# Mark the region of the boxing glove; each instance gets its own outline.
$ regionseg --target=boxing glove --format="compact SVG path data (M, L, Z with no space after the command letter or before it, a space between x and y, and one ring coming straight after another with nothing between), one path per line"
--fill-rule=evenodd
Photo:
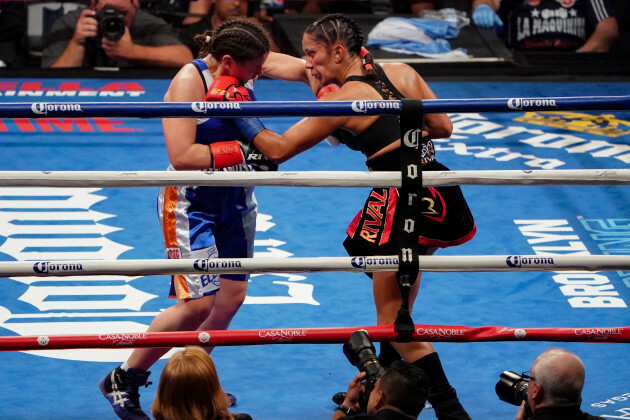
M236 124L248 142L244 142L236 140L230 141L214 142L209 145L213 169L219 169L245 163L250 164L255 170L277 170L279 166L267 158L251 143L251 139L264 128L257 118L240 118L232 120L223 120L227 124ZM239 83L238 79L232 76L224 75L216 78L211 85L206 95L206 101L251 101L252 97L247 89Z
M240 101L247 102L251 101L250 94L248 90L239 83L238 79L232 76L224 75L216 78L210 86L205 98L206 101Z
M318 100L319 99L323 96L331 92L332 92L336 91L340 89L338 85L334 84L327 84L329 85L322 86L318 91L316 95Z
M271 161L250 142L245 142L238 140L233 141L219 142L213 143L209 145L212 163L211 167L214 169L219 169L245 163L249 164L254 170L271 171L277 171L278 165Z

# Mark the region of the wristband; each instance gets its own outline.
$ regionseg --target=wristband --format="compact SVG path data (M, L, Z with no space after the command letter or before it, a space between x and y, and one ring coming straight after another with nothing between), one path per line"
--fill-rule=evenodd
M239 144L236 140L220 142L209 144L211 159L211 169L220 169L244 163L244 157Z
M266 128L258 118L252 117L246 118L238 118L234 120L237 126L241 131L241 132L246 139L251 142L257 134Z
M353 416L357 414L358 414L358 410L356 410L342 404L337 407L338 412L339 411L341 411L347 416Z

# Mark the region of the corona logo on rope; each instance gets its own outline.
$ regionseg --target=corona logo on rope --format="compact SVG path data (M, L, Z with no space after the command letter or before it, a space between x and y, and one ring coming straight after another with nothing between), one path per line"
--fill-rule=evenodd
M70 104L60 103L56 104L48 103L34 103L31 105L31 109L34 114L41 115L46 115L50 112L60 112L68 111L77 112L75 111L83 112L79 104Z
M565 112L555 111L553 112L528 112L521 117L515 118L514 121L574 131L613 138L621 137L630 134L630 121L621 120L610 114L594 115L575 112Z
M555 265L553 257L534 257L512 256L508 256L506 259L506 263L509 267L520 268L524 266L539 265Z
M192 110L199 113L207 113L208 110L225 109L236 109L240 110L241 108L239 102L193 102L191 105Z
M199 259L194 261L193 266L195 270L202 271L209 271L209 269L222 268L241 268L242 266L241 261L219 261L211 259Z
M367 266L376 265L398 265L399 262L397 257L353 257L351 260L351 265L356 268L361 268L365 269Z
M557 108L556 101L553 99L538 99L516 98L510 98L507 102L508 107L513 110L522 110L528 108L544 108L542 107L551 108Z
M401 109L400 104L395 101L371 101L359 100L352 102L351 107L354 112L359 113L365 114L368 110L375 109Z
M38 274L46 274L54 272L56 274L63 274L74 273L83 271L83 267L81 263L56 263L44 261L42 262L35 262L33 266L33 271Z

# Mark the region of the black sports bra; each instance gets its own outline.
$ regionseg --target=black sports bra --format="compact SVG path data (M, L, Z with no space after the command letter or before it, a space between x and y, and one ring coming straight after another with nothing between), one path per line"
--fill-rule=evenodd
M400 128L399 117L396 115L380 115L372 125L358 135L354 135L346 129L337 129L333 134L338 140L353 150L359 151L368 157L392 143L400 139ZM381 96L384 100L393 99L402 99L404 97L395 87L388 78L380 65L374 63L374 68L378 77L375 81L365 76L349 76L344 83L350 81L358 81L366 83L373 87Z

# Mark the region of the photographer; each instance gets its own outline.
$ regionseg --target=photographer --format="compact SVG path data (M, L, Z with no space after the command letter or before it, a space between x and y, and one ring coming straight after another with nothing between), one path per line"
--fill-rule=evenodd
M54 23L47 46L42 55L42 67L156 67L180 67L192 60L192 54L174 35L165 21L135 6L133 0L92 0L92 8L72 11L63 16Z
M360 407L359 401L365 390L366 371L363 371L355 376L349 385L343 403L339 406L332 419L344 418L350 416L354 419L360 420L377 419L402 420L416 419L424 407L429 391L429 386L426 375L421 369L410 363L398 359L390 365L385 372L374 384L374 389L370 392L367 404L367 413L358 414Z
M515 420L604 420L600 417L596 417L581 411L581 395L585 378L585 371L582 362L578 356L566 350L558 348L551 348L542 353L535 361L527 378L524 374L522 380L529 381L526 387L520 386L521 391L527 392L520 392L518 398L522 401ZM518 404L519 401L507 401Z

